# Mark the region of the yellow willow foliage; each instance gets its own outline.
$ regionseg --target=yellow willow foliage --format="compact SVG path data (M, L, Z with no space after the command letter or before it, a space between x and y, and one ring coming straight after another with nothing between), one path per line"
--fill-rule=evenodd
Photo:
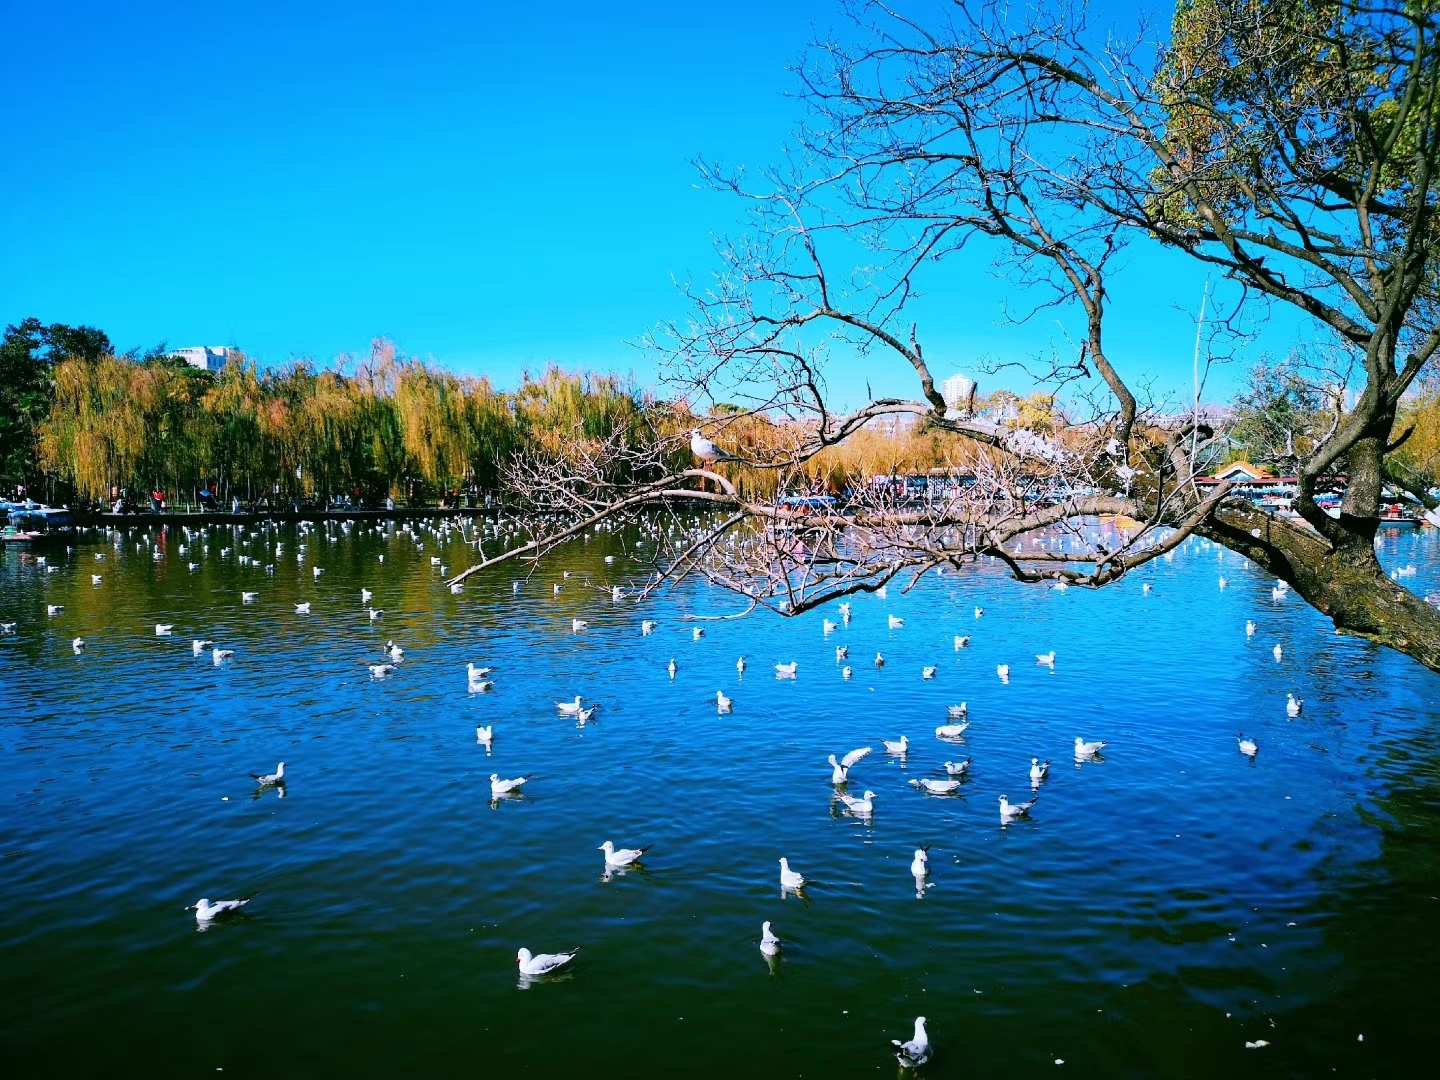
M464 384L455 375L428 368L416 360L400 367L395 383L394 401L401 429L403 446L420 477L432 482L448 482L461 478L468 472L475 441L473 432L465 422L467 406Z

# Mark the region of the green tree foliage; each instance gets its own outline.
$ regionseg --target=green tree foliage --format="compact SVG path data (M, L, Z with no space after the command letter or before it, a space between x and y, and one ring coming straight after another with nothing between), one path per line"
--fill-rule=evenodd
M399 359L388 343L377 342L368 361L352 371L319 368L303 360L266 373L236 353L219 373L202 372L155 352L143 356L77 355L57 362L52 371L53 398L39 427L39 464L73 486L82 498L105 498L117 487L162 487L178 494L211 485L223 497L322 498L358 492L369 500L419 487L445 492L473 484L492 491L501 487L506 466L520 453L554 454L617 439L637 446L654 435L645 418L646 404L628 384L613 376L572 374L553 367L512 394L498 393L487 379L463 377L415 359Z
M1248 385L1235 398L1233 420L1229 432L1231 440L1250 462L1278 467L1285 471L1293 470L1298 460L1310 455L1326 433L1333 416L1333 403L1307 374L1298 360L1292 357L1278 363L1262 362L1251 369Z
M58 361L72 356L95 360L114 351L108 338L101 330L85 326L73 327L58 323L47 325L29 317L17 325L8 325L0 345L0 480L8 484L30 481L36 476L37 427L49 411L52 398L52 373Z

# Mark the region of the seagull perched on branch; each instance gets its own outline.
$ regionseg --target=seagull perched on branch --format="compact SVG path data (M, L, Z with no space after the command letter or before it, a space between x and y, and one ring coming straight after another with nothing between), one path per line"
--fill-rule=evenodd
M699 429L694 429L691 434L690 448L697 459L705 463L722 462L731 462L739 460L719 447L712 441L704 436Z

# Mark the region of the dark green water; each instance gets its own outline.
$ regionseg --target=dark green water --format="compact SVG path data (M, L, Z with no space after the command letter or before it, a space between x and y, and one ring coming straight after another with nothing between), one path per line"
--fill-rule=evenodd
M13 549L0 565L0 620L19 623L0 643L0 1043L8 1076L636 1076L869 1076L896 1072L888 1042L929 1016L936 1077L1395 1076L1425 1070L1440 988L1440 679L1407 660L1332 633L1324 620L1235 557L1194 542L1144 575L1098 593L1020 589L989 569L854 603L854 622L825 637L819 615L712 622L698 643L681 614L736 611L735 600L693 585L639 609L608 594L646 573L619 537L598 534L547 564L514 595L506 568L451 596L429 558L464 565L460 539L336 530L210 538L182 556L172 534L159 561L140 532L48 552L55 574ZM904 762L876 752L855 767L849 790L877 793L873 817L858 820L833 800L825 756L906 733L914 745ZM1434 539L1392 534L1384 554L1423 593L1440 575ZM585 949L563 977L519 985L516 949ZM997 796L1028 797L1031 755L1055 762L1031 819L1000 828ZM971 756L972 776L956 797L924 797L905 782ZM200 932L184 904L254 892L244 916ZM643 868L605 880L597 844L655 845ZM934 739L947 705L965 699L973 724L959 746ZM490 805L490 773L534 776L524 798ZM581 694L602 708L586 728L557 716L552 703ZM918 898L908 863L918 844L931 845L932 886ZM780 895L780 855L813 881L803 898ZM495 666L493 694L466 693L466 661ZM369 677L387 637L407 651L392 677ZM1108 741L1104 761L1075 765L1074 736ZM767 918L785 945L773 972L757 948ZM191 653L197 635L237 651L222 665ZM287 762L285 798L249 781ZM833 647L850 644L854 678L842 680ZM493 756L474 741L477 723L496 726ZM371 623L358 597L365 585L385 617ZM1253 762L1236 750L1240 730L1261 744ZM1286 692L1306 699L1302 718L1285 718ZM793 659L799 677L778 681L771 665ZM733 714L717 715L716 689L735 699ZM1032 657L1056 649L1053 673Z

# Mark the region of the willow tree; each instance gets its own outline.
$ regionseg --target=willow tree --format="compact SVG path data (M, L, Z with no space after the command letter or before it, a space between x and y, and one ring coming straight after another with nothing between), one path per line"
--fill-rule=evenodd
M798 69L805 114L790 161L758 178L703 165L706 177L750 209L750 227L724 250L715 280L693 294L693 315L656 335L688 400L726 400L807 428L807 439L779 460L727 440L728 419L709 426L714 438L760 467L790 469L853 438L877 417L905 415L966 440L974 482L943 505L912 511L859 502L807 564L796 562L784 542L787 511L726 488L700 496L728 511L721 530L755 522L774 543L695 545L675 555L673 573L699 567L759 602L793 614L903 574L995 555L1019 581L1107 585L1199 532L1267 567L1345 631L1366 636L1440 670L1440 614L1382 572L1374 550L1386 463L1406 437L1395 422L1403 396L1440 348L1436 298L1437 22L1430 5L1390 0L1184 0L1168 29L1092 27L1085 4L1041 4L1018 19L1004 6L959 0L935 18L859 3L845 35L819 43ZM1356 363L1350 392L1331 397L1326 433L1299 463L1298 522L1197 484L1196 469L1218 434L1204 418L1162 427L1133 387L1106 347L1111 271L1126 245L1156 245L1228 279L1240 303L1290 307ZM928 279L977 248L1000 251L1000 268L1037 309L1054 306L1081 347L1039 373L1070 404L1051 431L944 397L911 304ZM914 376L914 398L874 399L849 412L835 408L826 390L826 367L833 362L899 365ZM1097 513L1126 514L1142 525L1122 541L1056 553L1019 542L1038 529L1072 526ZM594 518L724 478L699 467L588 505ZM1338 519L1327 516L1314 500L1318 481L1343 462L1350 478Z

